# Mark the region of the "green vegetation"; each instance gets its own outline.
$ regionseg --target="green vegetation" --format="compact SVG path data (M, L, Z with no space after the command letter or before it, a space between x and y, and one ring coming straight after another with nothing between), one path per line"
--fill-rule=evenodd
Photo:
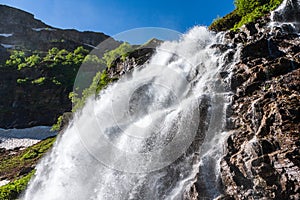
M41 57L42 53L34 52L34 54L27 56L24 51L19 51L15 50L11 52L10 58L8 59L3 67L9 67L21 71L25 72L20 74L28 74L28 77L20 77L16 80L18 84L29 83L37 85L44 84L48 79L47 83L51 83L58 86L64 86L71 90L73 86L76 76L78 70L82 63L94 64L98 66L105 61L103 61L94 55L87 55L90 52L82 47L77 47L72 53L64 49L52 48L46 53ZM36 78L37 73L43 74L47 75L39 78ZM27 73L28 69L32 69L33 73ZM30 77L31 74L35 77Z
M29 79L27 78L23 79L17 79L17 83L19 84L23 84L28 82Z
M234 10L234 11L230 13L222 18L218 18L213 21L209 28L210 29L216 31L225 31L233 28L236 24L236 23L240 21L242 17L238 14L237 10Z
M55 140L55 138L48 138L22 151L17 155L11 155L5 156L0 158L0 174L9 174L9 173L17 170L18 169L26 168L26 166L30 166L36 161L43 156L46 152L53 144Z
M28 174L27 175L16 180L1 187L0 188L0 199L3 200L12 200L17 199L20 194L25 190L32 176L34 175L35 171L35 169Z
M62 85L62 83L58 81L54 78L52 79L52 83L54 83L56 85Z
M11 53L10 58L10 59L6 61L5 65L9 67L15 67L24 62L25 62L25 53L23 51L19 51L15 50Z
M53 125L51 129L51 131L59 131L62 125L63 117L64 116L59 116L57 120L56 124Z
M20 151L15 154L7 153L9 154L1 154L0 159L0 175L6 179L15 180L8 184L0 187L0 200L7 200L16 199L19 194L25 189L31 177L34 173L34 170L32 170L28 173L21 173L22 170L30 168L36 164L41 157L50 149L55 141L55 138L52 137L44 140L24 150Z
M90 96L99 94L100 91L116 79L109 77L106 70L104 70L96 73L89 87L82 90L82 92L78 92L74 91L69 93L69 97L73 104L72 113L82 108ZM126 43L122 43L120 46L115 49L105 53L102 59L100 59L95 55L87 55L83 60L84 64L92 65L96 66L105 65L109 68L114 60L120 57L124 60L127 54L134 49L130 44ZM56 123L52 127L51 131L60 131L63 119L63 116L59 116ZM60 52L56 49L52 49L48 54L56 55ZM73 53L77 54L81 53L85 53L83 49L78 49Z
M109 77L106 70L104 70L96 73L94 77L92 82L89 87L83 90L81 94L76 93L76 91L69 94L69 98L70 98L73 104L73 108L72 111L74 112L79 109L81 109L84 105L86 101L90 96L99 94L100 91L104 88L110 83L114 81L115 79ZM112 62L116 59L120 57L124 61L129 52L133 51L135 49L128 43L125 42L115 49L105 53L102 59L97 58L93 55L88 55L84 60L84 62L91 64L105 64L109 69L111 66ZM56 124L53 127L54 130L58 130L60 126L60 123L61 119L58 119Z
M283 0L262 0L258 1L252 0L236 0L235 5L236 3L237 10L240 16L243 16L241 20L234 26L234 29L236 29L247 23L252 22L267 14L269 12L275 9L281 4Z
M243 25L252 22L254 22L261 17L265 15L271 11L275 9L281 4L283 0L235 0L235 4L236 8L235 10L224 17L223 18L219 18L213 21L213 22L209 27L209 29L216 31L236 30L242 26Z
M18 77L17 82L19 85L26 84L30 84L38 86L51 84L55 87L64 87L68 91L72 91L77 73L81 65L85 64L97 71L98 71L93 79L93 81L82 79L83 88L79 88L76 92L71 92L69 96L73 104L73 112L81 108L82 108L88 98L92 95L96 94L114 80L109 77L106 71L100 71L105 64L109 69L111 66L113 61L119 58L124 60L129 53L135 49L128 43L124 42L120 46L113 50L106 52L101 59L95 55L88 55L89 51L81 47L76 48L73 52L68 51L64 49L53 48L49 49L47 53L35 52L31 53L22 51L13 51L9 60L7 60L4 67L9 67L19 71L20 77ZM53 125L52 130L59 130L63 118L58 118L57 123Z
M101 72L98 72L93 79L92 84L87 88L83 90L81 97L75 92L71 92L69 95L69 97L71 100L73 104L73 108L72 111L74 112L79 109L83 107L86 101L90 96L95 95L96 95L104 88L110 83L114 80L108 76L106 71L105 70Z
M46 78L45 77L41 77L32 81L31 82L32 84L36 84L40 85L44 83Z
M18 64L18 70L21 70L22 68L31 67L35 67L40 63L41 59L39 55L32 55L28 57L26 57L24 62Z
M39 65L44 66L45 64L48 69L49 74L53 76L49 79L52 79L52 83L56 85L62 85L70 89L71 90L73 86L76 76L78 70L85 58L88 53L88 51L82 47L79 47L72 52L68 52L68 51L64 49L60 50L56 48L53 48L48 51L47 55L43 58L43 62Z
M101 59L95 55L88 55L84 58L83 63L86 64L91 65L95 65L97 66L105 64L105 62Z
M105 62L107 67L110 68L113 61L119 57L124 61L128 53L132 51L133 49L133 48L129 43L125 42L120 45L120 46L115 49L105 53L103 57L103 59Z

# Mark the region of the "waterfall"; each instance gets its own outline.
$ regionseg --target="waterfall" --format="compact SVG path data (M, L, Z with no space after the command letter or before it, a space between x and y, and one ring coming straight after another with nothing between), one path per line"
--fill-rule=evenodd
M289 32L293 32L298 33L300 30L300 1L298 0L284 0L280 6L275 10L271 13L271 27L279 27L283 28L284 31Z
M203 179L203 194L199 194L201 197L211 199L219 196L218 179L218 166L220 157L222 153L222 142L225 137L224 128L226 120L225 114L226 108L230 95L226 88L226 80L220 78L220 72L229 68L233 65L235 52L234 48L223 42L223 35L211 33L204 27L195 27L189 31L178 41L166 41L157 48L149 63L126 74L118 81L104 90L95 98L90 98L83 109L77 113L74 119L65 131L59 137L51 152L37 166L36 176L32 179L22 199L27 200L79 200L166 199L184 199L197 176Z

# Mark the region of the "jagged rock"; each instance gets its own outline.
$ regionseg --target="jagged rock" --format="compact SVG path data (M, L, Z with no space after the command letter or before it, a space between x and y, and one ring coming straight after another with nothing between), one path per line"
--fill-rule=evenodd
M242 30L246 33L248 37L250 37L255 34L259 32L258 31L256 27L256 23L252 22L249 23L244 25L241 29Z
M226 153L221 162L221 176L225 193L228 198L237 199L300 199L300 164L299 160L300 146L299 142L300 138L299 132L300 128L300 78L299 55L299 37L295 37L293 33L273 37L264 33L263 39L253 40L253 37L246 41L241 54L242 62L235 65L232 77L231 87L237 91L233 98L232 109L232 113L233 124L231 127L233 130L226 143Z
M267 57L270 55L268 47L268 40L266 39L263 39L256 41L245 46L243 48L241 52L241 59L244 60L247 58L254 58Z
M232 70L230 86L234 93L231 108L225 116L230 117L228 128L230 133L225 143L225 154L220 163L221 176L224 193L215 199L276 199L280 200L287 199L300 199L300 116L300 69L299 36L291 24L284 24L272 31L266 25L270 19L270 15L260 19L241 28L240 32L229 31L225 35L226 42L242 45L241 62L237 63ZM298 4L296 0L287 0L288 5L283 15L275 13L275 19L279 21L300 22ZM202 193L201 189L196 187L197 191L192 192L192 197ZM221 72L220 78L227 78L227 73ZM300 29L296 22L296 31Z
M155 51L155 47L151 48L142 46L142 47L135 50L129 53L128 54L128 55L124 61L122 61L120 57L114 60L110 67L106 69L110 77L118 77L123 74L131 70L135 67L144 65L151 57ZM151 43L151 46L155 45L154 43ZM158 45L160 44L158 43L155 44Z

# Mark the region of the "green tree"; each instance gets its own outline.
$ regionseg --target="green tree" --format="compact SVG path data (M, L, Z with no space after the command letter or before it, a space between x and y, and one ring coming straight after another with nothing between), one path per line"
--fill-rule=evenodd
M17 66L25 61L25 53L22 51L20 51L14 50L10 56L10 59L6 61L6 66L13 67L17 67Z
M128 53L133 50L133 48L129 43L125 42L120 45L120 46L115 49L105 53L103 57L104 60L108 68L110 68L112 63L116 58L120 57L124 60Z
M26 58L25 60L27 65L30 67L35 67L40 63L41 59L39 55L33 54L35 55L31 55L31 56Z
M40 65L41 58L39 57L40 56L35 54L30 56L26 58L25 57L25 61L19 64L18 65L18 70L21 70L22 68L29 67L38 67L39 63Z
M84 64L93 65L97 65L104 64L104 61L99 58L98 56L94 55L88 55L84 58L83 62Z
M53 61L55 57L59 51L59 49L55 47L53 48L52 48L49 50L48 51L47 55L45 56L43 60L46 61Z
M114 80L110 78L107 73L106 70L101 71L103 72L97 72L93 79L93 80L90 86L87 88L83 90L81 97L75 92L71 92L69 95L69 97L71 100L73 104L73 107L72 111L74 112L79 109L83 107L87 99L93 95L96 95L110 83Z

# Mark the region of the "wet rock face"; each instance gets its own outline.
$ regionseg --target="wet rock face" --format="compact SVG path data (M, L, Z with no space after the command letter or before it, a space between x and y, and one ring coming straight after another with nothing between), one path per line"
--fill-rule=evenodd
M289 33L279 29L277 33L272 33L266 27L261 29L258 24L251 25L249 30L235 34L233 33L227 37L236 42L239 37L243 46L241 52L241 61L234 66L231 83L231 88L235 93L232 104L232 116L233 126L229 137L226 143L226 153L221 162L221 177L225 193L224 199L300 199L300 193L300 100L300 39L298 35L291 32Z
M285 7L280 10L280 12L275 12L273 18L273 20L281 22L290 22L294 23L296 30L299 31L300 29L300 14L299 1L297 0L286 0L286 4Z

